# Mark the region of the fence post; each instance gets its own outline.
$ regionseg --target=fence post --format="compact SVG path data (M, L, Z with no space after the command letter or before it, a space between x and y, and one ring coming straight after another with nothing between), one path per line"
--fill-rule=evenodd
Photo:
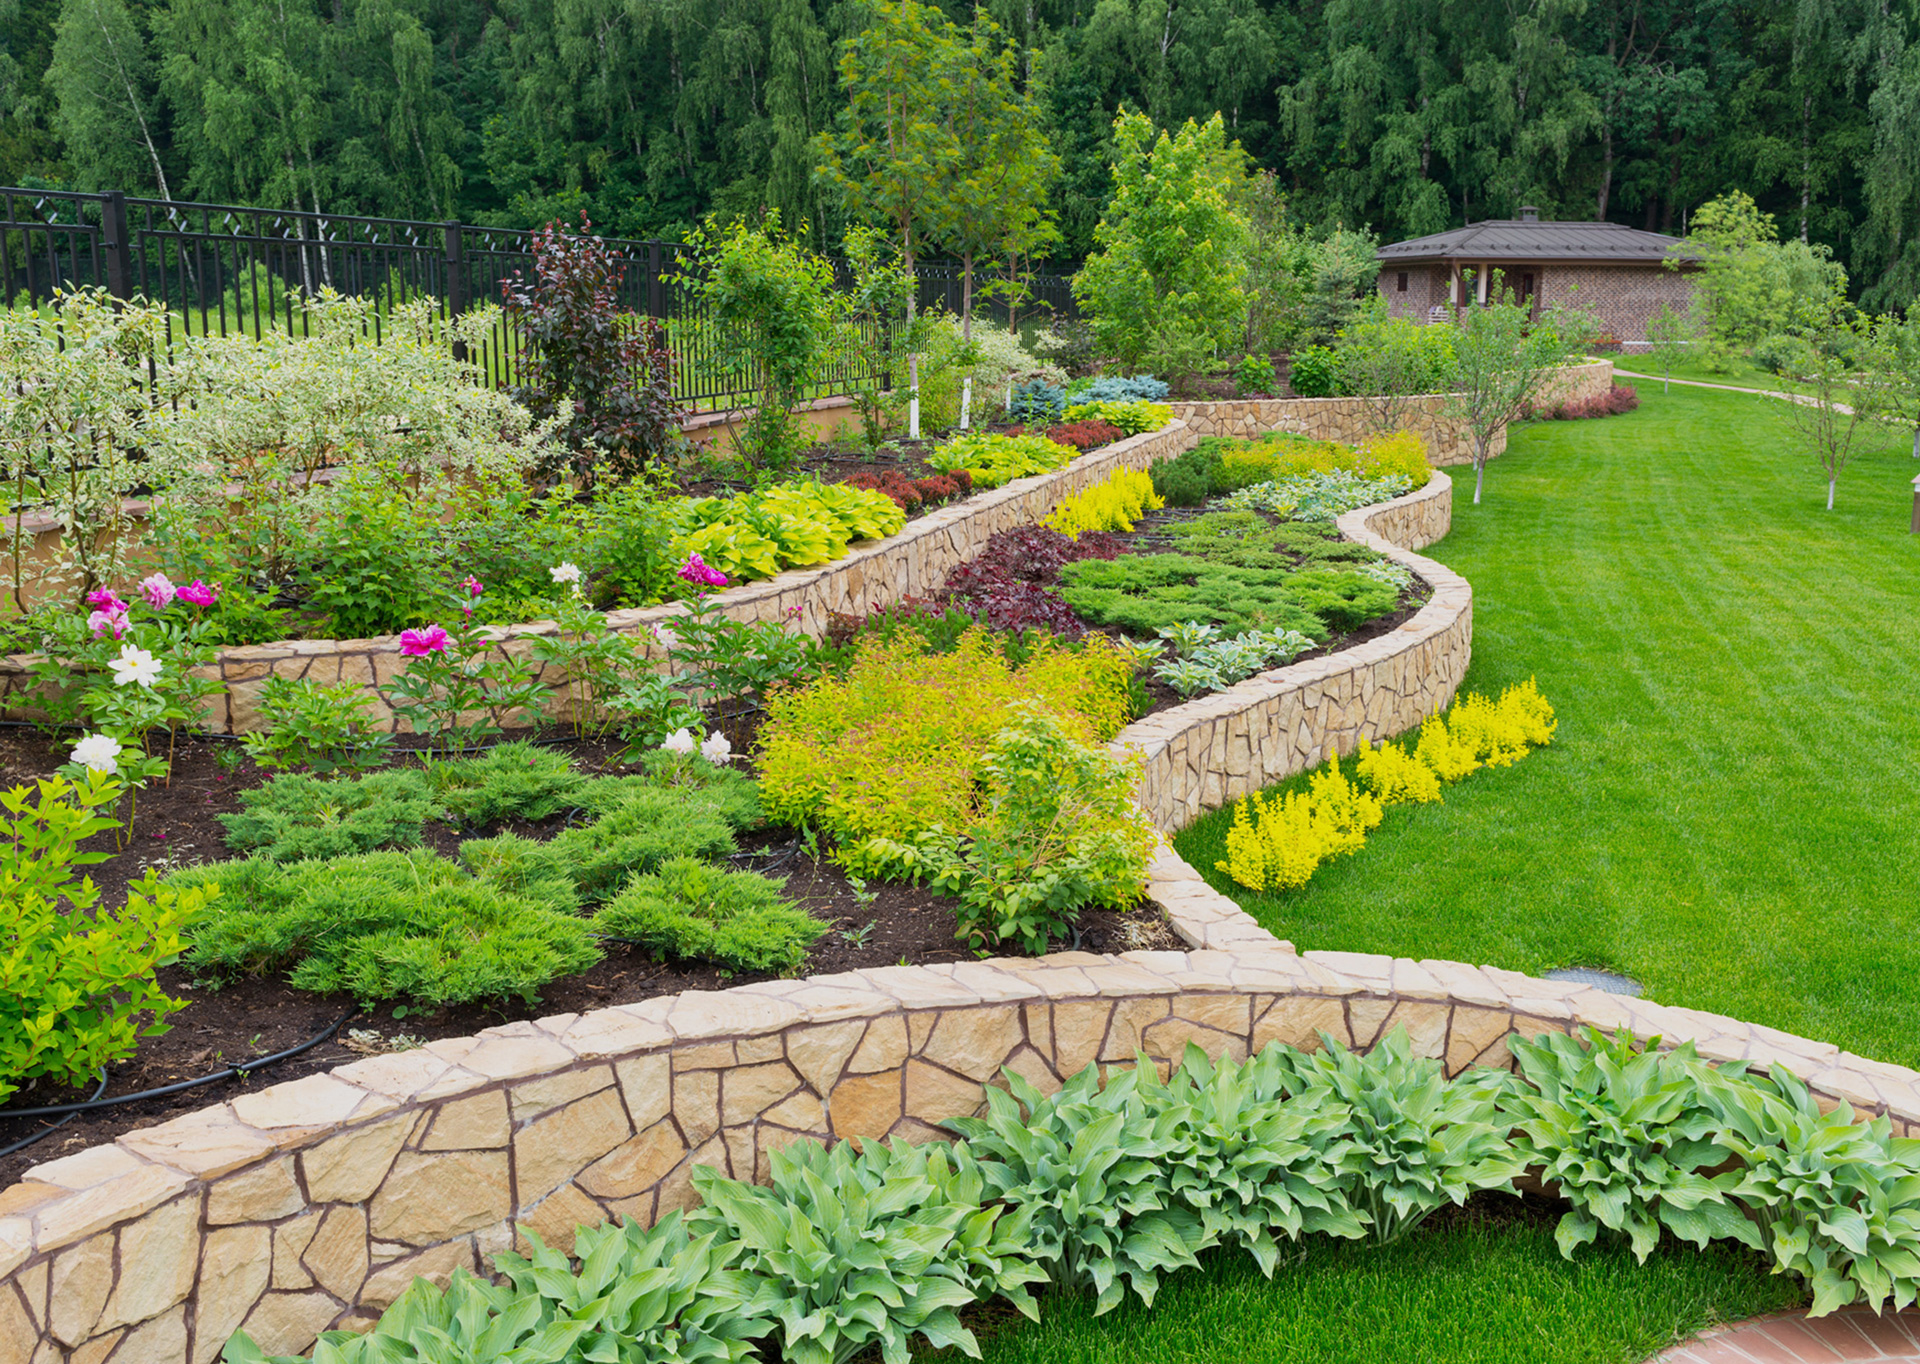
M661 241L653 240L648 243L648 283L647 306L650 317L665 320L666 312L663 249Z
M120 301L129 301L135 293L132 246L125 197L122 191L110 191L102 195L102 248L106 256L108 293Z
M450 323L466 310L462 226L457 220L443 221L445 304L447 318ZM453 346L455 360L466 361L468 348L464 342L456 340Z

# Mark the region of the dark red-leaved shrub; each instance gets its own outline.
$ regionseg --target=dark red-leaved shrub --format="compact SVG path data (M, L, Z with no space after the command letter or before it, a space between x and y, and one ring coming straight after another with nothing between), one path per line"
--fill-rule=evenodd
M1531 420L1581 420L1623 414L1637 409L1639 404L1636 390L1631 386L1615 382L1608 393L1561 403L1549 409L1530 408L1526 415Z
M910 479L899 470L889 469L875 472L862 472L851 475L843 481L847 486L881 492L890 497L910 515L967 494L971 489L971 475L964 469L916 480Z
M1063 638L1078 637L1085 626L1055 590L1064 564L1087 558L1113 559L1126 550L1123 538L1110 533L1088 532L1076 539L1037 525L1002 532L992 537L977 557L951 572L940 596L944 603L958 607L979 623L996 630L1046 629Z
M1123 439L1126 433L1115 424L1101 420L1085 420L1077 422L1059 424L1048 427L1041 433L1049 440L1084 451ZM1016 425L1004 433L1009 436L1029 434L1025 425Z

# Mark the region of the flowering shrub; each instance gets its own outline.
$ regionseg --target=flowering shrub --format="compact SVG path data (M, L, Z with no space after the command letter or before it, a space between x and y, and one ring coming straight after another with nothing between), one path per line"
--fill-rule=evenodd
M1306 884L1323 860L1360 849L1368 832L1380 823L1384 804L1439 800L1441 784L1459 780L1480 767L1509 765L1534 747L1549 744L1556 725L1552 708L1532 680L1505 688L1496 701L1474 693L1459 699L1453 709L1453 725L1438 714L1424 722L1413 754L1394 744L1371 751L1363 742L1356 765L1361 784L1348 781L1335 756L1328 768L1311 776L1307 791L1253 795L1236 805L1225 843L1227 856L1215 865L1239 884L1257 890L1291 889Z
M297 769L319 774L341 771L359 773L385 762L393 742L392 734L374 730L365 709L371 702L366 690L354 682L323 684L307 678L291 679L275 675L265 679L256 702L266 728L241 736L249 758L264 769Z
M117 824L98 812L115 801L121 789L113 779L95 771L76 783L57 777L10 789L0 799L0 905L7 906L6 927L0 939L0 1079L0 1103L27 1081L45 1077L62 1088L88 1083L103 1066L132 1056L140 1038L166 1032L166 1018L186 1003L166 996L156 982L154 970L175 960L182 949L181 929L213 900L213 890L178 891L159 887L150 871L130 887L124 908L104 910L91 880L76 877L75 868L105 859L106 854L78 852L80 842Z
M547 695L523 659L501 647L491 634L473 621L478 594L463 584L454 596L449 618L456 621L451 630L438 623L400 632L400 652L410 660L408 668L388 685L393 712L448 752L500 732L507 722L522 713L537 714Z
M1015 479L1051 471L1067 463L1075 453L1072 448L1035 435L1010 436L981 433L969 433L951 439L936 447L927 457L928 464L943 470L966 470L975 486L988 489L997 488Z
M1161 508L1165 503L1154 491L1151 478L1146 472L1122 469L1117 471L1104 481L1060 503L1041 524L1077 540L1082 533L1092 531L1132 531L1135 522L1144 512Z

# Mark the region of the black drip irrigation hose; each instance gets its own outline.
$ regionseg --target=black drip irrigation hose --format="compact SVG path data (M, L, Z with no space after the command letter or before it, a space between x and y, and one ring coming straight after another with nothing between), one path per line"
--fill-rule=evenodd
M72 1120L76 1113L68 1113L51 1126L41 1131L0 1149L0 1159L9 1156L32 1145L55 1132ZM92 1097L96 1101L107 1086L108 1078L105 1067L101 1067L99 1082Z
M59 1117L60 1121L41 1132L0 1150L0 1158L11 1154L49 1135L79 1114L167 1096L231 1078L246 1079L254 1072L298 1056L326 1042L360 1012L356 1009L348 1012L316 1036L296 1046L252 1062L230 1066L219 1072L132 1094L103 1099L98 1096L107 1084L103 1068L100 1086L91 1099L74 1103L16 1110L0 1110L0 1121L27 1118Z

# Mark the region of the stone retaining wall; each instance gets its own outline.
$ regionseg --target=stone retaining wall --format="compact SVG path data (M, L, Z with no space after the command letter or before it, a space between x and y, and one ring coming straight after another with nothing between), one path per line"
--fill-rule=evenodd
M1450 703L1471 658L1472 596L1469 583L1443 566L1411 552L1444 536L1450 526L1451 480L1437 471L1425 487L1397 499L1348 513L1339 519L1340 532L1412 570L1433 589L1431 598L1412 618L1389 633L1336 653L1262 673L1224 690L1130 725L1115 742L1144 756L1141 802L1164 832L1182 828L1203 812L1355 749L1362 738L1375 743L1407 731Z
M1197 437L1178 420L1159 431L1131 437L1084 454L1061 469L1019 480L937 509L910 522L892 538L855 545L846 556L830 564L793 570L717 594L721 611L735 619L749 621L791 618L816 637L825 631L828 613L862 611L935 590L953 568L975 556L994 533L1038 522L1061 501L1123 469L1141 469L1192 446ZM387 728L403 727L393 717L386 688L405 669L397 635L367 639L294 641L223 650L209 671L226 689L209 700L208 728L235 733L261 728L257 697L269 676L357 683L371 693L370 715ZM24 656L0 657L0 715L15 719L31 711L31 681ZM607 612L608 625L622 633L644 637L686 612L682 604ZM496 630L502 651L528 658L530 639L557 633L553 622L534 622ZM550 689L549 718L564 718L566 701L561 670L539 670Z
M1173 402L1174 413L1200 436L1249 437L1273 430L1291 431L1317 439L1352 444L1366 439L1378 427L1378 405L1362 398L1291 398L1206 402ZM1472 462L1471 445L1455 424L1443 414L1444 395L1421 395L1407 399L1399 421L1426 441L1429 461L1435 468ZM1541 388L1541 401L1566 401L1605 393L1612 385L1613 364L1608 359L1557 370ZM1493 456L1504 452L1507 438L1504 432L1494 440Z

